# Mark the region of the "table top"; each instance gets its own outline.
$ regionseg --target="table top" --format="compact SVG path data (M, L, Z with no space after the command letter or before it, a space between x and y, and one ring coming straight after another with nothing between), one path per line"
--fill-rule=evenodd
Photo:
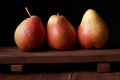
M57 51L55 50L39 51L41 50L30 52L23 52L16 47L1 47L0 50L0 80L81 80L90 80L88 79L95 80L120 80L120 71L119 67L120 57L120 48L110 49L97 49L87 50L83 49L77 50ZM96 66L98 65L94 64L98 62L108 62L112 63L110 67L111 67L111 72L101 73L97 72ZM23 72L21 73L15 73L10 71L10 65L8 64L23 64ZM117 64L114 63L119 63Z
M119 75L120 77L120 72L108 73L103 73L93 72L89 72L83 71L85 72L76 71L78 72L50 72L48 73L44 72L40 73L42 72L36 73L31 73L17 74L13 73L15 74L11 73L0 73L0 80L91 80L89 79L94 80L120 80L120 79Z
M110 49L86 49L70 50L61 51L53 50L40 50L28 52L24 52L19 49L18 48L14 46L15 47L11 46L13 47L9 46L11 47L1 47L0 50L0 64L31 64L48 63L78 63L95 62L120 62L120 48Z

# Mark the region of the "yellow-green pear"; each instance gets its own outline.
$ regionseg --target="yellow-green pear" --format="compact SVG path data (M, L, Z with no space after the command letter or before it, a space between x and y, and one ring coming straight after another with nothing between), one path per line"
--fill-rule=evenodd
M98 12L93 9L88 9L84 14L81 21L77 31L78 39L79 44L84 48L100 48L104 47L108 40L109 34L108 27L106 23L102 18Z

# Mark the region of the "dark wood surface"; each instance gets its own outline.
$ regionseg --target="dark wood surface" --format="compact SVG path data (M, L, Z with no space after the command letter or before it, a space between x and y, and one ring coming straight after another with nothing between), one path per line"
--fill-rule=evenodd
M23 52L16 47L1 47L0 50L0 80L120 80L120 62L120 49L111 49L85 50L79 50L61 51L49 50L45 51L41 51ZM104 65L100 65L100 67L105 65L106 68L106 63L109 67L109 62L110 64L111 72L103 72L101 73L97 72L97 65L96 63L102 64ZM12 67L13 68L15 67L18 68L20 67L18 66L22 66L18 64L23 64L23 70L20 74L20 72L16 73L10 71L10 65L13 64ZM108 62L108 65L107 63L105 62Z
M30 74L0 74L0 80L71 80L71 73L32 73Z
M28 52L23 52L19 49L16 47L1 47L0 50L0 64L30 64L47 63L78 63L95 62L120 62L120 48L114 49L98 49L84 50L86 49L72 50L60 51L52 50L48 50L44 51L40 50Z
M108 73L104 73L90 72L67 72L55 73L52 72L48 73L32 73L22 74L18 74L4 73L0 73L0 80L120 80L120 72Z
M9 72L8 65L0 65L0 80L120 80L120 71L116 71L107 73L99 73L93 70L89 71L83 70L79 70L77 67L78 71L77 69L76 71L71 69L71 68L69 68L70 70L69 71L65 70L61 71L63 69L56 69L59 71L45 71L45 69L43 68L44 70L42 71L39 70L38 65L35 69L35 65L34 67L31 67L33 65L26 66L26 68L30 71L26 71L22 73L15 73ZM48 68L50 67L48 66L47 66ZM33 70L30 69L34 68L33 69ZM30 66L31 68L29 68Z
M73 72L72 79L70 80L120 80L120 76L119 78L120 75L120 72L108 73L103 73L89 72L75 72L74 74Z

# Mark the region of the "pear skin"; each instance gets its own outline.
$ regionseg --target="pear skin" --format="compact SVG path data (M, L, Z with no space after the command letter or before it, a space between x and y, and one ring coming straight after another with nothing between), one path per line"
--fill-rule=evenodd
M45 35L45 31L43 23L39 17L35 15L30 16L29 18L27 18L20 23L17 27L14 33L14 39L17 46L17 47L23 51L31 51L31 50L39 47L42 46L43 42L44 44Z
M104 47L107 42L109 35L108 27L107 25L100 15L101 14L99 14L93 9L88 9L84 14L81 21L80 25L79 25L77 33L78 37L79 44L84 48L100 48Z
M76 32L74 28L71 23L66 19L68 18L66 18L62 15L51 15L49 19L48 18L47 29L47 41L50 47L55 49L58 50L64 50L69 49L73 47L76 41Z

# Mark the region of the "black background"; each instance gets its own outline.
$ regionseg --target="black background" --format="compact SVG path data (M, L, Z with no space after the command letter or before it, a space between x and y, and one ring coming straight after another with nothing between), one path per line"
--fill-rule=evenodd
M82 16L87 9L92 8L96 10L101 16L104 19L108 26L109 30L109 39L107 45L114 48L120 46L120 30L119 21L120 17L119 2L116 0L70 0L72 1L68 0L8 0L10 1L5 0L0 3L0 39L0 46L8 46L15 45L14 40L14 32L18 24L23 20L28 17L29 17L25 10L25 6L28 7L29 11L32 15L36 15L40 17L42 20L46 28L47 21L49 17L53 14L57 14L58 13L65 16L71 23L75 28L76 30L80 23Z

